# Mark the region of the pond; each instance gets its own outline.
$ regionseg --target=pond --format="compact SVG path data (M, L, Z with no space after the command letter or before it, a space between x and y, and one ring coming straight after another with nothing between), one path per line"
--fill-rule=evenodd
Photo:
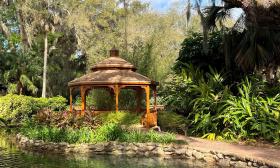
M92 157L80 156L69 156L49 154L35 153L23 151L19 150L7 137L7 135L4 131L0 129L0 168L78 168L86 168L90 167L95 168L145 168L168 168L170 167L175 168L203 167L203 165L198 166L197 163L184 161L179 159L148 158L138 157L115 156L105 155L96 155Z

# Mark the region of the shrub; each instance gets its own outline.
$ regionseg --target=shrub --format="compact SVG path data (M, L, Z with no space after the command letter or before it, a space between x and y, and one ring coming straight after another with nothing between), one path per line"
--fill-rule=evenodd
M167 84L161 93L164 98L167 108L167 109L184 114L187 125L187 131L189 135L200 136L211 139L238 139L244 140L253 138L256 139L262 139L279 143L280 135L280 95L274 93L279 93L279 89L277 92L277 87L273 87L255 75L246 77L243 81L230 85L228 85L224 82L225 76L210 69L210 73L205 73L199 69L189 65L181 75L175 75ZM161 125L168 123L168 121L164 121ZM159 122L161 120L159 115Z
M60 110L65 109L66 105L66 99L62 97L46 98L35 98L28 96L18 95L8 94L8 95L1 97L0 98L0 118L2 118L5 120L12 122L17 122L26 119L39 110L45 108L49 108L53 110Z
M147 131L149 132L144 132L138 131L134 130L136 131L126 132L125 131L119 139L119 141L126 142L138 142L143 143L148 142L163 143L165 144L175 142L175 135L171 133L161 133L151 130Z
M164 132L165 131L169 131L177 133L186 134L187 125L188 125L187 121L185 117L174 112L169 112L163 111L158 113L158 124Z
M0 117L4 119L5 120L9 121L13 120L16 121L20 120L25 119L32 113L35 107L35 104L33 98L28 96L16 95L9 94L0 98Z
M56 96L58 97L46 98L33 98L35 101L36 107L39 109L47 108L52 110L53 111L60 111L65 110L67 101L64 97L60 96Z
M262 138L268 140L273 140L279 144L280 130L280 116L279 118L280 110L280 95L278 94L272 97L267 96L263 97L257 92L255 92L254 87L247 79L239 86L239 96L232 96L226 101L226 105L220 117L223 119L223 124L227 127L224 131L224 135L231 135L236 137L240 139L255 138Z
M110 141L133 142L147 142L166 143L170 143L175 141L175 135L168 133L163 134L153 131L144 132L136 131L130 131L124 130L118 125L114 123L108 123L100 126L96 129L92 129L88 127L83 127L79 129L75 129L70 127L64 128L58 128L53 126L41 125L37 123L31 122L26 122L24 126L19 130L22 134L32 139L36 139L41 140L55 142L81 143L87 143L106 142Z
M97 116L97 120L99 120L102 124L113 123L120 125L127 125L136 124L140 122L140 120L141 116L139 114L130 112L120 111L118 112L110 112L102 113Z

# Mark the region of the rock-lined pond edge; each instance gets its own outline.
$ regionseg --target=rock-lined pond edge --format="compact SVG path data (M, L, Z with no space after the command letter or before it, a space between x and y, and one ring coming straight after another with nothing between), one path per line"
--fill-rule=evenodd
M240 157L235 155L224 154L219 152L213 151L206 151L199 149L195 149L188 145L176 144L169 144L147 143L135 143L117 142L115 141L111 142L107 142L92 144L73 144L63 143L45 142L41 140L35 140L29 139L21 134L17 134L15 141L16 145L21 149L29 151L39 152L46 153L73 154L98 155L127 155L132 156L155 157L162 157L168 159L176 158L177 159L182 159L205 162L208 166L229 167L251 168L255 167L266 168L270 167L273 168L279 166L270 163L249 158Z

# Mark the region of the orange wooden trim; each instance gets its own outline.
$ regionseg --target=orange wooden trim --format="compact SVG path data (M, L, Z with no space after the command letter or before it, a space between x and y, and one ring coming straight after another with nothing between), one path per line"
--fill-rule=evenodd
M116 84L114 88L115 96L115 102L116 100L115 104L116 102L115 107L117 113L119 109L119 86L117 85Z
M148 86L145 87L146 97L146 112L147 114L150 113L150 87Z

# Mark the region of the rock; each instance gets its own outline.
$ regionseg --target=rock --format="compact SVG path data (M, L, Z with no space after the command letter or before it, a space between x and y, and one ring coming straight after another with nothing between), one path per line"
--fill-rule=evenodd
M186 153L186 149L179 149L174 152L178 155L185 155Z
M230 167L230 160L228 159L220 159L218 163L217 162L218 166L219 166L223 168L226 167Z
M224 155L220 153L219 152L216 156L220 159L223 159L224 157Z
M253 162L253 166L256 167L258 167L258 164L255 162Z
M193 151L193 156L198 160L200 160L204 158L204 155L200 152L195 151L194 153Z
M235 157L231 157L232 162L233 161L237 161L238 159Z
M250 168L252 166L252 162L249 161L247 164Z
M204 157L203 159L207 164L208 165L215 165L216 163L216 159L215 161L214 157L208 156Z
M238 161L237 161L235 165L236 168L246 168L247 167L247 163L246 162Z
M96 144L95 148L94 149L95 152L100 152L104 150L104 146L101 144Z
M174 152L174 149L171 147L164 147L163 151L164 150L166 152Z
M191 149L188 149L186 152L186 156L191 157L193 152Z
M135 155L136 154L135 151L129 150L131 151L126 151L125 154L128 155Z
M123 154L122 151L118 150L115 150L110 153L114 155L119 155Z
M165 153L162 148L158 147L156 148L152 151L151 152L152 155L155 156L164 156L165 154Z
M145 146L144 149L146 151L151 151L155 149L157 147L155 146Z
M62 146L67 147L69 144L65 142L61 142L57 144L59 144L59 146Z
M260 168L268 168L268 166L264 165L265 166L260 166Z

